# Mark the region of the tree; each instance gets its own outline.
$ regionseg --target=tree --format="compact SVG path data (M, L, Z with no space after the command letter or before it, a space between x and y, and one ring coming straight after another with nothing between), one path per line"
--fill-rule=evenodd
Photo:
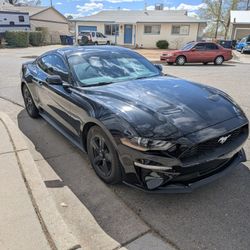
M204 6L206 7L201 8L199 11L199 15L203 18L207 19L211 21L209 29L214 31L214 37L217 38L218 32L224 34L224 36L225 40L227 38L230 24L230 11L233 10L242 9L242 7L240 7L246 5L246 0L203 0Z
M15 5L31 6L36 6L41 4L41 0L8 0L10 4Z

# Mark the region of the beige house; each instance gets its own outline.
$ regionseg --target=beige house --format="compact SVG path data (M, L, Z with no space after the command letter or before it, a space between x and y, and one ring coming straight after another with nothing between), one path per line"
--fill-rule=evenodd
M146 10L142 11L136 10L127 11L123 10L109 10L107 11L102 11L94 15L80 18L74 19L76 34L76 39L77 41L78 34L83 31L97 31L102 33L106 36L110 38L111 42L121 45L136 47L155 48L157 40L167 40L173 49L178 48L187 42L199 40L202 38L203 31L206 26L206 21L193 17L188 16L186 11L182 10Z
M230 23L231 38L233 40L239 40L246 36L250 35L250 10L245 10L241 11L231 11L230 16L231 25Z
M45 28L48 32L48 38L47 38L49 43L56 43L60 42L60 35L68 35L69 33L69 27L68 20L58 11L55 8L51 7L29 6L15 6L8 4L4 4L6 5L1 6L1 10L5 12L8 12L15 13L13 12L20 13L19 17L20 15L21 17L21 13L29 13L30 28L34 31L38 29L39 28Z

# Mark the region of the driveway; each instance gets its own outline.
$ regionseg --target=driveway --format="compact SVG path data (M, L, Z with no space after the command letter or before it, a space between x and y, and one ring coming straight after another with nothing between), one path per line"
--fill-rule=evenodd
M124 245L144 234L150 232L168 242L176 249L238 249L249 249L250 241L249 233L250 229L250 162L242 164L227 176L190 194L147 194L123 185L109 186L102 183L96 176L90 165L86 155L82 153L72 145L42 119L34 120L29 118L24 110L15 109L13 103L5 106L0 105L0 110L7 112L15 119L20 129L26 136L42 176L48 188L52 193L65 221L76 235L81 238L84 231L84 219L81 215L81 204L85 204L102 228L113 238ZM243 108L246 113L250 118L250 80L249 64L227 64L223 66L205 65L189 65L181 67L171 66L164 66L165 73L220 88L232 96ZM27 60L26 56L33 56L36 51L27 50L22 53L9 52L1 55L0 60L1 65L0 72L0 95L21 105L23 104L19 87L19 74L21 62ZM250 157L250 140L245 146L248 158ZM66 203L69 209L59 206L62 202Z

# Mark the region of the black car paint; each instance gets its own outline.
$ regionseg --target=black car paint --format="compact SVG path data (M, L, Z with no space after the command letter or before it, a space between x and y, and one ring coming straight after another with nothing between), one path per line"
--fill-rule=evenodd
M69 72L69 82L72 86L52 85L47 83L47 74L38 67L37 60L32 63L23 64L22 84L27 84L35 103L43 117L58 129L82 150L86 151L86 135L89 128L95 124L101 127L107 135L117 150L122 166L124 182L145 189L151 189L146 183L143 176L148 174L148 170L142 169L134 165L134 161L150 162L173 167L173 171L156 171L159 176L164 179L161 186L152 189L167 192L173 190L186 192L188 186L197 182L197 176L202 176L199 172L200 165L220 159L224 162L221 171L226 167L230 159L234 158L235 167L240 162L246 160L242 147L248 136L248 120L237 104L233 102L229 96L219 90L173 77L167 77L161 76L144 79L113 83L109 85L92 87L80 87ZM178 145L178 150L171 152L141 152L127 147L120 142L120 138L138 136L171 141ZM212 149L198 157L193 157L183 160L181 155L199 143L230 134L234 129L245 127L240 138L221 148ZM124 51L128 53L135 53L127 49L109 46L98 48L90 46L86 48L80 48L74 47L47 52L59 55L67 65L67 56L80 52L107 50ZM189 167L196 175L191 177L189 182L174 183L176 176L182 176ZM200 179L213 178L221 174L216 174L217 170L205 176ZM171 189L173 185L178 188Z

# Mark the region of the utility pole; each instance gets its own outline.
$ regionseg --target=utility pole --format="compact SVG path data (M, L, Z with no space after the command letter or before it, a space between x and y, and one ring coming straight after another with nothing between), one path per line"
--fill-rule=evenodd
M54 6L53 5L52 1L54 0L50 0L50 7Z
M246 10L250 10L249 9L250 0L248 0L247 3Z
M217 37L219 25L221 15L222 1L223 0L219 0L219 11L217 12L219 12L217 17L216 26L215 35L215 39L217 39Z

